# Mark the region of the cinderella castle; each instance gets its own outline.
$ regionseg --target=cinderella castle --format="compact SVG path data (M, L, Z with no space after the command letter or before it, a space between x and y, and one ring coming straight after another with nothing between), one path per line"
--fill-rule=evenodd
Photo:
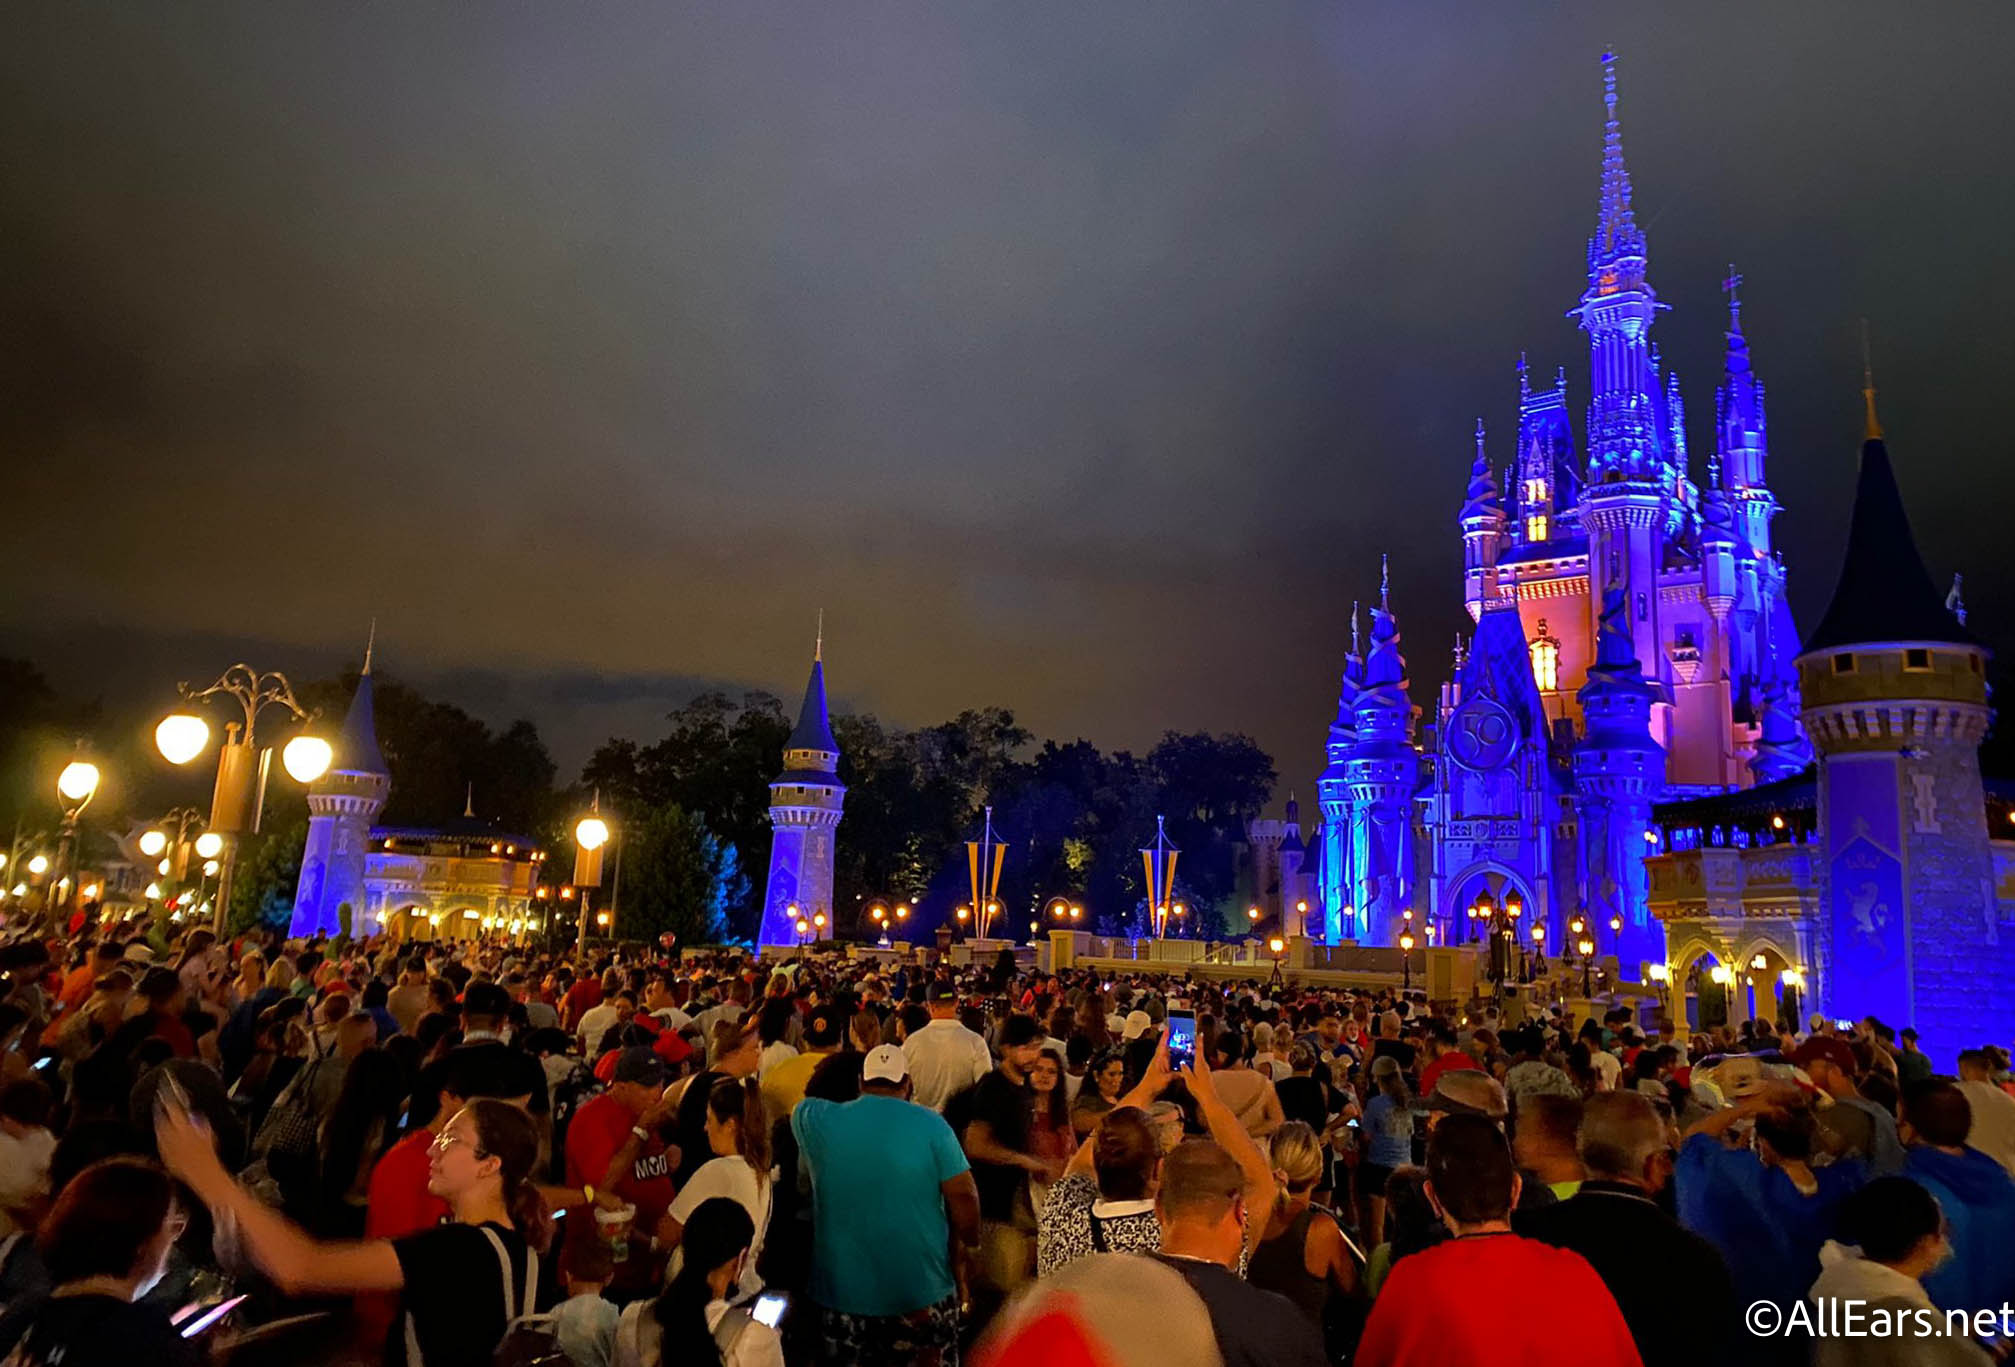
M1600 950L1627 965L1662 957L1663 933L1647 909L1645 865L1653 802L1729 790L1799 772L1811 759L1798 719L1797 637L1786 600L1786 567L1772 545L1764 396L1742 328L1736 277L1725 282L1731 314L1704 481L1696 481L1677 376L1664 367L1651 329L1661 304L1649 281L1647 238L1635 219L1618 118L1614 59L1605 57L1605 128L1598 216L1587 250L1586 286L1573 312L1590 345L1588 391L1579 446L1565 369L1538 389L1520 359L1515 441L1495 447L1480 420L1459 522L1464 556L1464 600L1475 624L1429 716L1411 702L1398 618L1382 584L1365 650L1356 623L1318 787L1321 817L1294 879L1308 894L1307 933L1330 942L1392 943L1405 924L1434 944L1463 938L1471 907L1515 908L1523 936L1561 947L1575 917L1594 927ZM1274 839L1298 856L1302 836L1293 818Z

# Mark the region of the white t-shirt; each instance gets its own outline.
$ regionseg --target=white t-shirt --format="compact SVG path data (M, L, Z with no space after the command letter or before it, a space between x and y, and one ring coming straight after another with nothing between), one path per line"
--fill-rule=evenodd
M612 1003L604 1002L584 1012L578 1024L577 1035L582 1044L584 1053L593 1056L597 1050L603 1035L618 1020L618 1011Z
M935 1019L908 1036L901 1047L913 1085L913 1100L941 1113L952 1096L986 1076L994 1068L992 1054L985 1040L954 1018Z
M2015 1098L1990 1081L1959 1081L1958 1086L1969 1102L1972 1118L1966 1141L1967 1145L1993 1158L2015 1177Z
M45 1128L37 1127L18 1137L0 1130L0 1235L15 1233L19 1228L7 1211L26 1205L34 1199L49 1194L49 1169L56 1142L52 1133Z
M781 1041L776 1041L763 1047L759 1056L758 1076L766 1075L776 1064L797 1056L798 1050Z
M741 1277L740 1290L747 1296L760 1291L764 1283L757 1271L771 1210L773 1182L767 1174L760 1181L747 1160L738 1155L716 1156L701 1166L676 1196L668 1213L683 1225L703 1201L714 1198L734 1199L749 1213L755 1231ZM682 1248L676 1250L667 1275L676 1276L682 1264Z
M1600 1090L1607 1091L1615 1090L1622 1074L1622 1062L1617 1056L1605 1050L1596 1050L1591 1053L1591 1065L1598 1076Z

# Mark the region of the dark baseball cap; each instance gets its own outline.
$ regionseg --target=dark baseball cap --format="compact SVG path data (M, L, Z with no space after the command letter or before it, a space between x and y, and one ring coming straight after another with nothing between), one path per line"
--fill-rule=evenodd
M925 997L928 1002L949 1002L957 1000L958 994L956 985L951 979L939 978L931 981L926 987Z
M636 1045L625 1048L618 1053L611 1081L619 1083L639 1083L662 1087L666 1077L666 1065L649 1046Z

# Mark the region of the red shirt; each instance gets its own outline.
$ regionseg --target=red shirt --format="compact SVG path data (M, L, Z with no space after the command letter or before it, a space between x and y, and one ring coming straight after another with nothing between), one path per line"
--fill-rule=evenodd
M614 1154L629 1140L637 1118L611 1094L605 1092L582 1105L568 1125L565 1147L567 1185L575 1187L602 1183ZM654 1134L640 1146L630 1172L619 1178L612 1190L637 1208L634 1228L645 1233L652 1232L676 1195L665 1144Z
M1450 1239L1395 1262L1372 1307L1354 1362L1362 1367L1453 1367L1486 1362L1495 1367L1554 1367L1565 1362L1581 1367L1641 1367L1641 1359L1628 1328L1607 1287L1581 1255L1507 1232Z
M1423 1096L1432 1091L1437 1079L1445 1072L1463 1070L1480 1070L1480 1066L1467 1052L1457 1049L1442 1054L1423 1068L1420 1079L1420 1092Z
M564 997L560 1011L563 1024L570 1032L577 1027L581 1015L602 1001L602 988L598 979L584 978L573 984Z

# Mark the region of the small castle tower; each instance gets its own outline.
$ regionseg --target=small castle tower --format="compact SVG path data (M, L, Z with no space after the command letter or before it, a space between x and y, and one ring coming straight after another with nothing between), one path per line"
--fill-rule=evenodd
M1280 924L1293 934L1306 935L1308 931L1301 905L1309 901L1309 879L1304 867L1307 859L1307 849L1301 834L1299 804L1292 792L1287 803L1283 834L1277 851Z
M1486 454L1484 422L1478 418L1475 435L1475 454L1460 516L1465 562L1465 601L1473 620L1480 617L1487 603L1493 601L1497 592L1497 561L1507 547L1506 518L1498 487Z
M1597 658L1578 694L1587 728L1573 755L1585 905L1590 935L1601 953L1615 952L1622 975L1635 978L1640 961L1664 962L1663 930L1650 915L1644 856L1652 802L1665 782L1665 752L1649 732L1650 709L1661 691L1645 678L1630 639L1624 590L1612 587L1606 596L1597 645ZM1621 931L1610 928L1614 916L1622 919Z
M289 933L294 938L344 931L342 907L349 907L349 933L362 934L365 905L365 857L370 827L390 795L390 776L375 735L371 648L369 644L329 770L311 785L307 796L310 818Z
M1373 612L1372 640L1362 688L1354 707L1355 735L1344 764L1350 803L1350 855L1359 938L1370 944L1389 944L1398 933L1403 911L1410 905L1414 869L1412 803L1420 778L1420 757L1413 743L1415 710L1410 700L1399 629L1389 607L1389 593L1382 582L1380 604Z
M1947 1065L1957 1050L2003 1034L2015 1010L2015 936L2000 925L1977 751L1989 725L1985 649L1943 604L1915 544L1876 416L1872 381L1866 386L1867 424L1845 559L1831 605L1797 659L1805 724L1818 755L1818 814L1823 841L1814 997L1831 1016L1876 1016L1896 1029L1915 1024L1927 1052Z
M830 727L822 661L822 632L797 722L784 747L783 772L770 784L773 836L758 946L794 946L802 939L796 923L800 917L814 928L806 933L815 938L830 938L835 932L833 898L835 831L841 818L845 788L836 774L840 755Z

